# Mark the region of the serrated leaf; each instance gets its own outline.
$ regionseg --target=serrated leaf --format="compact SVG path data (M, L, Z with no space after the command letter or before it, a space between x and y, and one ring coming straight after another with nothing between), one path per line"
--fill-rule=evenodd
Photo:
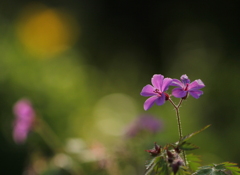
M218 170L225 170L227 168L223 165L225 164L217 164L219 165L214 165L214 168Z
M200 162L203 160L201 160L199 155L189 154L185 155L187 156L187 160L193 162Z
M156 173L156 174L161 175L168 175L170 174L170 170L169 169L168 164L164 158L165 157L160 157L160 159L156 161L156 164L154 169Z
M231 171L232 175L239 175L240 173L239 172Z
M210 169L200 169L193 174L194 175L208 175L213 171Z
M235 163L228 162L224 162L220 165L224 165L225 169L231 171L233 175L240 175L240 168L236 166L238 165Z
M191 173L181 168L180 168L176 174L177 175L190 175Z
M155 160L157 157L153 158L146 166L146 168L145 175L149 175L153 170L154 167L156 163L155 164Z
M224 164L226 166L237 166L237 163L228 162L224 162L220 164Z
M183 142L180 146L179 144L179 148L183 150L187 150L185 151L189 150L192 150L200 148L199 147L191 143L185 142Z
M240 168L238 167L226 167L227 170L234 171L238 172L240 175Z
M213 167L209 165L206 165L199 168L204 169L211 169Z
M216 168L212 168L210 169L201 169L195 172L193 175L227 175L224 171L218 170L214 169Z
M235 163L223 162L225 163L218 164L214 164L211 166L204 166L199 168L193 175L228 175L228 171L231 171L231 174L234 175L240 175L240 168L237 167Z
M188 161L188 166L191 172L195 172L198 168L199 166L200 168L201 163L200 165L201 159L200 160L199 156L191 154L187 154L189 155L186 155L187 163Z
M220 171L215 171L214 170L213 175L229 175L225 173L226 172Z
M211 125L208 125L198 131L195 132L185 136L181 138L178 144L178 145L186 141L192 137L193 136L203 131L209 127Z

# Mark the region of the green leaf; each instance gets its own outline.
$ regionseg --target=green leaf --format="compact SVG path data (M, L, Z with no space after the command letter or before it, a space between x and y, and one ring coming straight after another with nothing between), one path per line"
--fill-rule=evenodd
M168 164L162 155L159 160L156 161L156 165L154 169L156 173L156 174L161 175L170 175L170 170Z
M240 175L240 168L236 166L238 165L236 163L224 162L225 163L217 164L212 164L214 165L200 167L193 175L225 175L229 174L226 172L231 171L231 175Z
M233 175L240 175L240 168L236 166L238 165L235 163L228 162L224 162L220 165L224 165L226 170L227 170L231 171Z
M231 171L232 175L239 175L239 173L234 171Z
M188 166L191 172L195 172L198 168L199 166L200 168L201 163L200 165L201 159L200 160L199 156L192 154L188 154L187 156L186 154L187 163L188 161Z
M212 169L200 169L193 174L194 175L210 175L212 171Z
M224 171L226 169L224 165L225 164L217 164L219 165L214 165L214 168L218 170L223 170Z
M179 144L179 148L183 150L192 150L200 148L199 147L193 144L187 142L183 142L180 146Z
M190 175L191 173L181 168L180 168L176 174L177 175Z
M220 170L216 169L213 167L206 168L200 167L199 170L192 174L195 175L228 175L223 171L225 170Z
M225 173L226 172L220 171L215 171L214 170L213 175L229 175Z
M185 136L181 138L178 144L178 145L181 144L189 139L193 136L203 131L209 127L211 125L208 125L206 126L200 130Z
M170 175L170 171L167 161L166 163L166 159L163 156L163 155L159 156L158 156L152 159L146 166L146 170L145 175L150 175L153 170L156 174L161 175Z
M155 160L159 157L156 157L152 159L146 166L146 168L145 175L149 175L153 170L153 169L156 164Z

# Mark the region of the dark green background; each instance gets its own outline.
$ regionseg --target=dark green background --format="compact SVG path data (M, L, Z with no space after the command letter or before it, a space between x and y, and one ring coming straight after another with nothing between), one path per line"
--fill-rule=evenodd
M84 117L90 113L97 100L106 95L113 93L124 93L136 100L139 113L144 113L142 106L145 99L139 95L143 86L149 83L153 74L162 74L167 77L178 78L183 74L187 74L191 80L200 79L205 83L204 94L200 99L196 100L191 97L183 104L182 115L183 132L187 134L203 127L208 124L213 125L192 141L202 148L195 153L202 154L205 163L217 163L225 161L240 163L240 154L239 150L240 144L239 134L240 114L239 101L240 93L239 89L240 79L240 33L239 20L240 14L238 2L230 1L170 1L166 2L154 1L133 1L121 0L113 1L107 0L71 1L38 1L50 7L55 8L61 7L71 11L79 23L81 30L81 36L72 49L55 58L49 60L37 61L23 54L14 33L14 24L22 8L32 1L20 1L10 0L0 2L0 113L0 174L13 175L21 174L30 153L37 147L50 155L49 149L38 136L32 137L32 144L27 143L21 146L15 145L11 137L11 128L13 119L12 106L19 98L26 97L30 98L37 109L61 139L71 137L74 132L62 132L72 124L66 125L66 117L70 112L79 108L83 122L79 126L93 119ZM162 120L165 120L165 130L163 135L159 135L158 139L164 138L164 142L172 142L178 139L177 128L173 108L168 104L163 107L155 106L146 113L160 115ZM69 69L65 69L66 63L70 68L73 61L75 65L70 75L74 74L76 80L69 89L62 91L55 91L57 86L61 86L61 82L52 88L44 86L39 79L46 70L56 75L60 72L59 77L67 75ZM50 67L45 69L38 69L39 66ZM31 75L30 81L24 76ZM71 59L71 65L65 58ZM27 79L19 81L19 77ZM36 74L33 74L34 70L36 67ZM85 72L79 76L80 72Z

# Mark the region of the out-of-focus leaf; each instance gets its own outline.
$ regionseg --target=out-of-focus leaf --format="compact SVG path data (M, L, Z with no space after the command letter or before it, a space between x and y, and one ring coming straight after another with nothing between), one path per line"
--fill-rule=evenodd
M168 164L164 158L165 157L160 157L160 159L156 161L156 165L154 169L156 173L156 174L161 175L170 175L171 172L170 171Z
M225 163L217 164L212 164L214 165L200 167L193 175L226 175L230 174L228 172L230 171L232 175L240 175L240 168L236 166L238 165L236 163L224 162Z
M160 157L156 157L152 159L146 166L146 170L145 175L149 175L153 170L156 164L155 160Z
M193 174L195 175L210 175L212 171L211 169L200 169Z
M224 171L215 169L214 167L206 168L207 169L200 167L199 170L198 170L192 175L227 175Z
M191 154L190 154L186 155L186 156L188 164L188 166L191 172L195 172L198 168L199 166L200 168L201 163L200 165L201 159L200 160L199 156Z
M225 170L227 168L223 165L225 164L216 164L218 165L214 165L214 168L218 170Z
M240 175L240 168L236 166L238 165L235 163L227 162L225 162L219 165L224 165L224 166L226 169L227 170L231 171L233 175Z
M187 171L183 168L180 168L176 174L177 175L190 175L191 173Z

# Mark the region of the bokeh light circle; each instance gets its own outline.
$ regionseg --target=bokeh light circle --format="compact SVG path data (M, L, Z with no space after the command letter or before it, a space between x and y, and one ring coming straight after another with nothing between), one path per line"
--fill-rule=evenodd
M45 56L49 57L63 52L72 47L77 40L79 36L79 26L74 16L67 12L66 10L54 8L50 8L42 4L31 4L27 6L20 12L19 17L16 22L16 33L19 40L24 46L28 52L34 55Z

